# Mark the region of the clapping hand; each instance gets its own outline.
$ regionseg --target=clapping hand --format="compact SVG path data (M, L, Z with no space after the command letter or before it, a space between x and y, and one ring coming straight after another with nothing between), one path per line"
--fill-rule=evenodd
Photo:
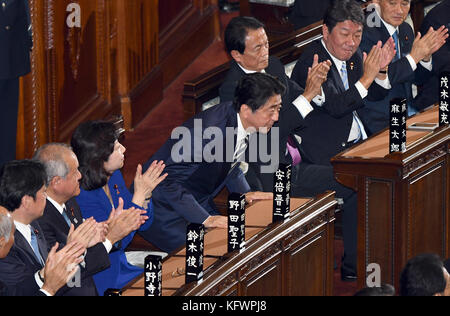
M307 77L305 90L303 96L310 102L315 97L321 93L321 87L323 83L327 80L327 76L331 66L331 61L327 60L319 63L319 59L317 54L315 53L312 66L308 70L308 77Z
M150 199L152 195L153 190L167 177L167 173L161 175L165 167L164 161L154 161L149 167L145 173L142 173L142 166L139 164L137 168L134 183L135 192L133 196L133 203L140 206L144 206L144 201Z

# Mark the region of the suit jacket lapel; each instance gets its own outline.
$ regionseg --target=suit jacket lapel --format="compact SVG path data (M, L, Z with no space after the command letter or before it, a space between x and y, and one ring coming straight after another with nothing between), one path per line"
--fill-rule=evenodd
M407 33L407 31L408 25L405 25L406 22L404 22L399 28L399 39L401 54L402 57L408 55L410 51L412 46L412 42Z
M46 206L46 210L51 216L52 217L52 221L56 221L55 224L57 223L60 228L67 234L68 234L69 230L69 226L68 226L66 221L59 211L56 208L51 202L47 200Z
M17 230L15 232L14 239L15 237L14 247L21 249L23 253L27 256L30 263L34 264L34 266L38 267L42 267L41 263L40 263L36 257L34 252L30 245L22 234ZM38 244L39 246L39 241Z
M318 42L320 49L318 53L319 55L319 61L322 62L320 61L330 60L332 64L330 71L328 75L331 80L332 83L338 91L340 93L344 92L345 88L343 84L342 79L336 65L330 55L326 50L321 41Z
M80 208L76 202L75 198L72 198L66 202L66 207L68 211L70 219L76 228L83 223L83 219Z
M48 246L43 232L41 228L37 222L36 221L32 223L31 224L32 229L34 229L37 239L39 250L43 260L45 262L48 256Z

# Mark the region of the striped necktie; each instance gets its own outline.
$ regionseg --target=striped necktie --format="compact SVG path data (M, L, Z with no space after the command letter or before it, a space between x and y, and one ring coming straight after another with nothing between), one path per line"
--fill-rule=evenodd
M363 140L367 139L367 135L362 124L361 120L360 120L356 111L353 111L353 119L356 123L358 127L358 134L355 140L354 139L355 144L357 142L362 138ZM343 84L346 90L350 89L349 88L348 75L346 66L346 62L342 62L341 72L341 76Z
M247 135L244 140L239 144L237 149L234 155L233 159L233 163L231 167L231 170L239 163L244 161L245 159L245 153L248 146L249 139L249 135Z

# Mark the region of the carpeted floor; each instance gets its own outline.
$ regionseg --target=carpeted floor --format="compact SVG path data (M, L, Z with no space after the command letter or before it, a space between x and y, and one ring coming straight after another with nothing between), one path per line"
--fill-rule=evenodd
M126 132L123 144L127 148L125 165L123 169L124 178L128 186L133 180L137 165L146 161L158 150L170 135L173 128L183 123L183 110L181 97L183 89L184 82L194 78L225 62L229 58L224 49L223 42L218 38L187 68L183 71L165 91L163 100L154 110L149 113L133 131ZM343 251L342 241L336 238L335 247L335 260L339 267L335 270L334 281L334 295L339 296L346 296L353 295L356 290L356 282L351 283L341 282L339 268L340 261ZM236 13L221 14L222 31L232 17L236 16L237 12Z

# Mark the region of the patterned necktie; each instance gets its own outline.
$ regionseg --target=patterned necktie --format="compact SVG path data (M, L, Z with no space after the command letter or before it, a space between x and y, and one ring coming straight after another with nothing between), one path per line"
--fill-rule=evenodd
M244 140L244 141L240 143L238 148L235 153L233 159L233 163L231 167L231 170L239 163L244 161L246 149L247 149L249 141L249 135L247 135Z
M354 142L358 142L362 137L363 140L367 139L367 135L362 124L361 120L360 120L356 111L353 111L354 123L355 121L358 126L358 134ZM346 62L342 62L341 72L341 76L345 90L349 89L348 75L347 73Z
M41 265L44 265L44 262L40 253L37 241L37 238L33 227L30 227L31 233L31 246L36 257Z
M348 90L349 88L348 75L347 73L346 62L344 62L342 63L341 72L341 76L342 80L345 90Z

